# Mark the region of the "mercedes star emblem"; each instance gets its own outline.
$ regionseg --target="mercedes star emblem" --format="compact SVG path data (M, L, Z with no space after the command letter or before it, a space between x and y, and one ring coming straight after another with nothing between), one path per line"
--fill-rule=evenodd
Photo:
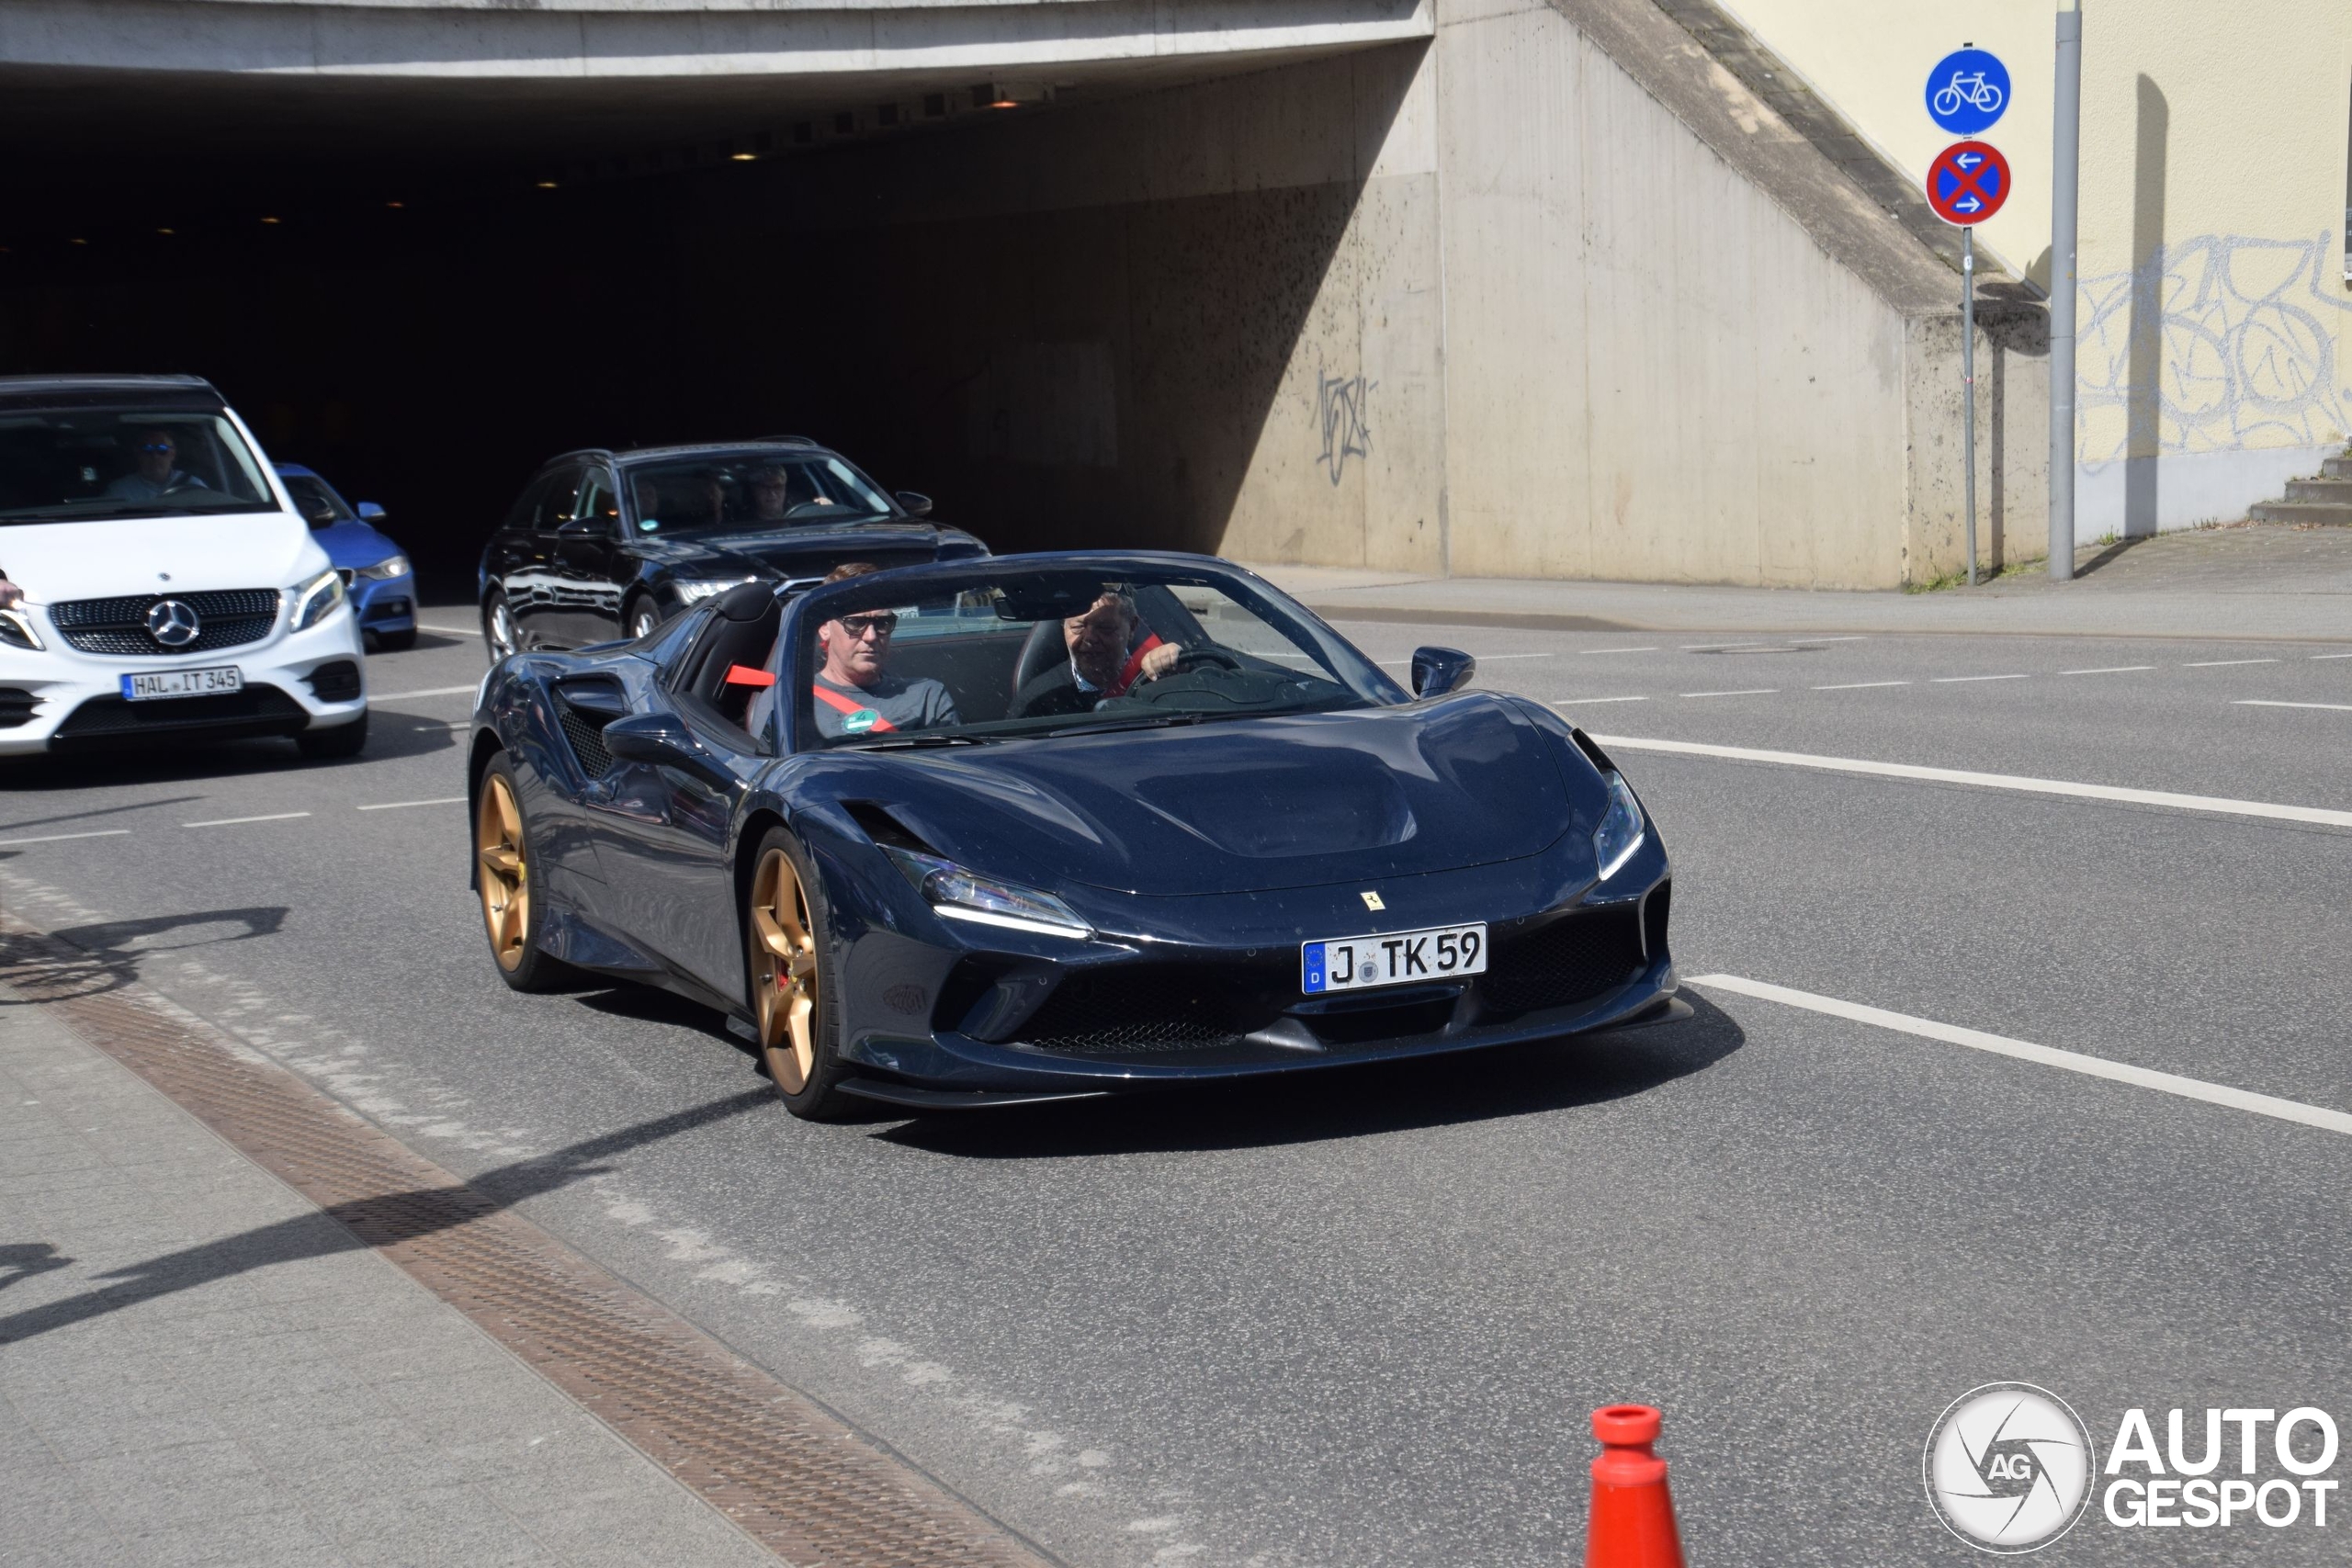
M164 599L153 605L146 615L146 626L157 643L166 648L175 649L187 647L198 637L200 627L199 619L193 609L184 602L174 599Z

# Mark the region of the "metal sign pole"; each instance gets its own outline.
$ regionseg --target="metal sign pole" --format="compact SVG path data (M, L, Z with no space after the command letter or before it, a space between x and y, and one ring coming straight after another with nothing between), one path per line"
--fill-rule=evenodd
M2051 326L2048 576L2054 581L2071 581L2075 536L2076 267L2082 14L2076 6L2057 14L2050 303Z
M1962 329L1963 333L1963 489L1967 545L1967 583L1973 587L1978 581L1975 489L1976 446L1975 392L1973 331L1973 226L1962 228L1963 244L1962 266L1963 285Z

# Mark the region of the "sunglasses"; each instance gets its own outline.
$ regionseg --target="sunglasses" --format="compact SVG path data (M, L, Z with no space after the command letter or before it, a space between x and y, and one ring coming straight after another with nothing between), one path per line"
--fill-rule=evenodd
M853 638L862 638L870 634L877 637L887 637L894 633L899 618L893 612L843 617L839 623Z
M137 449L140 453L160 455L173 453L175 449L174 444L167 442L151 442L140 446Z

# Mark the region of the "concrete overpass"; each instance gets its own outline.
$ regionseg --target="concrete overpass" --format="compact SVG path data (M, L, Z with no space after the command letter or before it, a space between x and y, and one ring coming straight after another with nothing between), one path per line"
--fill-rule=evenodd
M1069 542L1178 545L1250 558L1419 571L1873 585L1932 577L1957 560L1956 276L1860 167L1723 48L1711 0L988 0L960 6L582 0L535 6L300 0L20 0L0 11L0 135L11 148L0 241L0 364L198 370L221 381L282 457L313 462L386 505L418 554L459 563L539 457L568 446L812 430L1006 547ZM2040 533L2032 314L1995 310L1984 347L1993 380L1981 484L1996 510L1990 555Z

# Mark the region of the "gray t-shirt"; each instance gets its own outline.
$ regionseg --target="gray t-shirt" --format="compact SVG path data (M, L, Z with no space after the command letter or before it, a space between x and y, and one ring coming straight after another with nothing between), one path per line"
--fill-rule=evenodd
M175 469L164 484L159 485L135 471L119 477L107 487L105 493L109 498L141 501L155 499L175 490L185 489L208 490L202 479L184 470Z
M816 676L813 708L819 733L827 739L874 732L885 722L893 730L917 730L961 723L952 695L942 682L927 678L906 680L886 675L865 688L839 685Z

